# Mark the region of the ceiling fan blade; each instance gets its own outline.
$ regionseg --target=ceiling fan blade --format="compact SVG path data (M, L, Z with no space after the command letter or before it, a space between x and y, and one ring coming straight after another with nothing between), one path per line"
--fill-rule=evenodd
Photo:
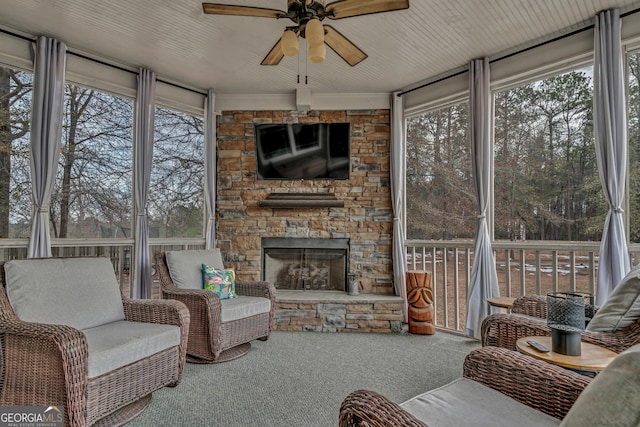
M202 3L204 13L207 14L228 15L245 16L259 17L278 18L285 17L286 13L282 11L273 9L255 7L231 5L211 3Z
M371 14L398 10L407 9L409 8L409 0L339 0L326 5L325 10L329 19L340 19L355 16Z
M279 39L272 49L269 52L262 61L260 65L278 65L282 59L283 59L284 55L281 48L281 39Z
M361 50L339 32L329 25L324 25L325 33L325 43L350 65L354 66L367 58L367 54Z

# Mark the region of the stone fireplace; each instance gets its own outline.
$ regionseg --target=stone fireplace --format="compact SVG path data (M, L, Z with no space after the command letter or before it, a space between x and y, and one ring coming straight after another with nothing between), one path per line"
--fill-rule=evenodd
M297 238L262 238L262 278L274 284L276 289L297 290L340 291L346 290L348 268L347 263L348 257L349 239Z
M287 281L299 290L276 290L275 328L279 330L300 331L323 331L398 332L402 330L402 298L393 295L392 234L393 215L391 205L389 165L390 143L389 110L312 111L307 112L291 111L223 111L217 121L217 159L216 244L222 251L225 265L236 270L237 280L250 281L269 278L278 286L278 275L287 276L291 267L293 275ZM350 123L350 172L348 180L261 180L257 178L255 132L255 124L260 123ZM329 242L346 241L345 270L332 265L333 254L317 255L313 246L301 245L312 238ZM351 273L362 285L360 294L354 297L345 292L346 279ZM326 279L311 281L311 264L319 264L338 273L322 272ZM264 256L263 245L267 239L284 239L288 245L273 247L275 252ZM286 266L281 249L294 249ZM296 277L294 271L297 265L302 270Z
M216 244L223 253L225 265L236 270L238 280L246 281L259 280L264 277L262 243L264 238L347 240L346 275L355 274L362 286L361 294L393 295L392 244L392 228L393 220L390 189L390 145L389 110L311 111L307 112L291 111L223 111L217 120L217 161ZM348 179L334 180L262 180L257 177L255 131L255 123L343 123L350 122L350 171ZM344 283L340 280L340 292L344 292Z

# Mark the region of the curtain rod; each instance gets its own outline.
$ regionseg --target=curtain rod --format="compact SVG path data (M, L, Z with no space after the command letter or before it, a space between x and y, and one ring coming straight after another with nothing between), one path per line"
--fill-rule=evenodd
M542 46L564 39L583 32L594 28L595 24L590 24L590 25L556 37L546 41L524 48L520 50L489 61L491 63L497 62ZM412 92L460 75L468 72L468 68L438 79L398 93L397 96L402 96ZM640 8L639 8L620 14L620 18L622 18L640 12Z
M69 51L68 53L74 56L91 61L123 71L138 75L138 71L133 71L124 67L108 63L73 51ZM190 88L171 82L162 79L156 78L156 81L181 89L189 91L198 94L206 96L208 92L205 92Z
M86 55L68 49L67 52L68 54L97 63L103 65L108 66L115 69L137 75L138 72L123 67L90 57ZM161 79L156 78L156 81L181 89L189 91L197 94L206 96L208 92L205 92L190 88L171 82ZM12 32L8 30L0 28L0 32L23 40L31 42L35 42L37 40L35 38L26 36Z

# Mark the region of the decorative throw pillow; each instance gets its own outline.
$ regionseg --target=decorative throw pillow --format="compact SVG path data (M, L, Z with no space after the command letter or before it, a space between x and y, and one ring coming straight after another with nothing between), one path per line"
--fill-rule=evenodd
M219 269L202 263L203 288L211 291L218 295L220 299L226 299L235 298L238 296L235 289L235 274L233 269Z

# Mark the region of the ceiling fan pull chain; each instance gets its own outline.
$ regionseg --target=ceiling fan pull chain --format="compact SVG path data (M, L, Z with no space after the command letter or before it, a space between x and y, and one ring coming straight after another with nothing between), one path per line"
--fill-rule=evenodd
M300 55L298 55L297 58L297 83L299 86L300 82Z
M308 54L307 50L309 49L305 49L305 85L309 84L308 83Z

